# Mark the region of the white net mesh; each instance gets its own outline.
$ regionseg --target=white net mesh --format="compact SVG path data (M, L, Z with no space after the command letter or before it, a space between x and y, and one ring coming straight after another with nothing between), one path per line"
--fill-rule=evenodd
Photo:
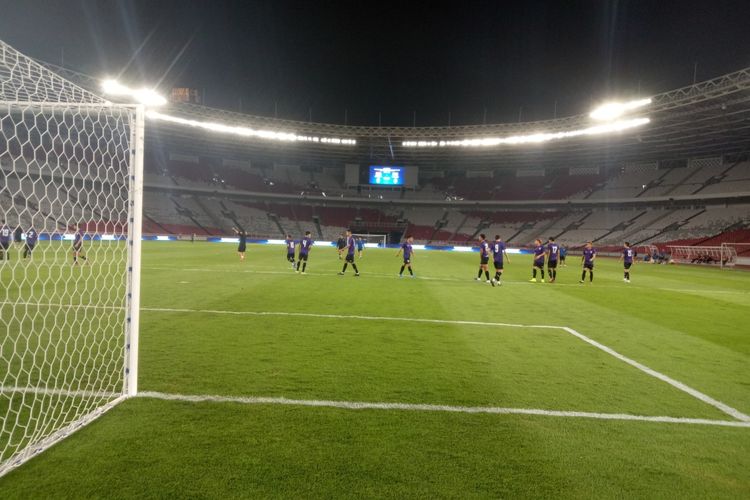
M112 105L52 73L0 42L0 231L0 453L0 475L97 416L121 398L124 388L129 251L128 234L131 203L131 131L134 120L134 108Z

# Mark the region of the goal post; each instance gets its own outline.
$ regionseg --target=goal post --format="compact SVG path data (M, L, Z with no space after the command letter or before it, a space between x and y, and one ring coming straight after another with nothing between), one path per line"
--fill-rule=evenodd
M0 477L69 435L137 391L137 378L143 164L144 110L139 106L114 104L66 80L0 41L0 462Z
M364 240L366 245L372 246L373 244L378 246L382 248L386 247L387 241L387 235L383 234L361 233L353 233L352 235L357 238L360 238Z

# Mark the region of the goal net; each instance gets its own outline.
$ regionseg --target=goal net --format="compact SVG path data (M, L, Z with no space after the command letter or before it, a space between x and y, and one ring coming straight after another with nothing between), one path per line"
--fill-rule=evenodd
M387 242L387 236L382 234L358 233L353 233L352 235L363 240L366 246L371 246L376 245L381 247L385 247Z
M0 476L87 423L135 391L139 286L141 151L143 109L113 104L62 78L0 41L0 262Z
M737 257L737 251L732 247L723 246L667 246L671 256L671 262L675 263L692 264L715 265L721 267L731 267L736 265Z

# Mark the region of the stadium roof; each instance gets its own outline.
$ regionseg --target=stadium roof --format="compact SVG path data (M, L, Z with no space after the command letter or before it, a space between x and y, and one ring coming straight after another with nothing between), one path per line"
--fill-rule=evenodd
M415 165L421 168L436 169L539 167L558 167L666 160L738 154L748 152L750 145L750 67L690 86L651 96L652 103L642 111L652 121L639 128L612 134L561 139L539 144L527 144L472 147L409 147L402 144L407 141L450 141L491 137L500 137L580 129L592 126L588 113L545 121L463 126L427 127L370 127L295 121L237 113L191 104L173 103L159 112L180 118L308 136L355 139L357 145L338 145L315 142L284 142L254 138L245 138L192 128L179 124L150 119L148 140L157 140L171 151L190 154L242 159L250 157L255 161L277 162L290 164L336 166L346 163ZM46 66L92 90L99 83L92 78L51 65Z

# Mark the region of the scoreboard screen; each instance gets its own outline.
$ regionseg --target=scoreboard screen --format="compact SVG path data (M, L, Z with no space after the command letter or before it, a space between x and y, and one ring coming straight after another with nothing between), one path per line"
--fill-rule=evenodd
M382 166L369 166L369 183L372 185L399 186L404 185L404 167Z

